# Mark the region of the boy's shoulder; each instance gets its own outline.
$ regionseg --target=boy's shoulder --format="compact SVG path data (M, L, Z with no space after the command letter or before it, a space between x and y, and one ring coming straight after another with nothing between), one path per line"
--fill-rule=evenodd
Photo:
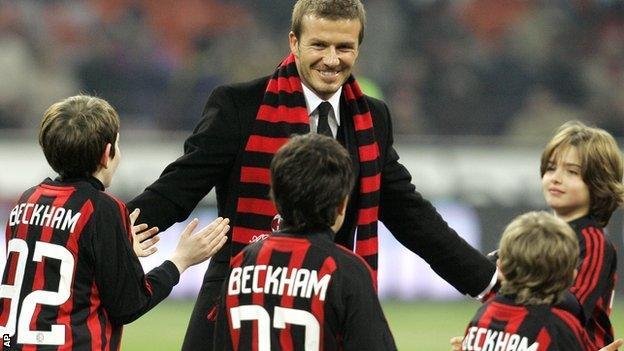
M33 196L43 183L39 183L39 184L33 186L23 191L17 200L18 204L26 201Z
M498 294L493 298L481 305L475 316L471 324L483 324L488 325L493 320L505 320L509 322L515 320L514 325L523 325L525 330L529 330L538 331L545 327L554 330L579 330L583 328L577 318L571 313L562 309L548 304L528 305L518 304L513 301L513 297Z
M113 195L102 190L98 190L94 197L94 214L98 227L105 226L119 226L119 228L126 228L126 230L130 230L129 214L127 209L125 203Z
M573 344L583 345L590 350L597 350L598 348L590 338L586 330L577 318L571 313L565 310L555 307L551 307L550 311L552 316L550 324L551 328L557 333L557 337L564 343L566 339L568 343Z
M367 262L363 258L347 248L334 242L328 234L325 238L326 233L314 233L310 235L303 235L297 236L286 233L276 233L272 235L264 235L256 241L248 245L239 254L241 260L243 255L249 255L253 256L259 252L265 245L283 246L292 249L300 245L313 254L325 257L331 257L339 270L345 272L347 276L355 276L360 279L362 275L373 277L374 273Z
M577 328L581 329L583 328L578 318L571 313L565 310L555 306L551 306L549 309L550 315L552 315L553 319L563 324L573 328Z
M64 230L69 229L71 233L76 228L91 228L95 225L109 227L115 223L120 223L126 227L128 222L125 205L117 198L104 192L103 186L95 180L87 179L79 179L68 181L46 178L38 184L26 189L21 195L14 206L10 211L8 225L13 226L20 224L25 224L36 227L51 227ZM92 228L86 231L91 232Z
M113 214L118 214L125 217L126 207L124 203L112 194L106 192L99 181L89 178L66 181L53 180L48 178L29 190L23 194L32 194L38 191L48 195L52 195L55 197L64 197L66 202L66 206L89 207L95 216L101 212Z
M570 334L581 335L583 328L578 319L571 313L563 309L548 304L528 305L523 305L507 304L506 307L516 307L516 315L523 315L523 321L529 329L539 330L544 327L554 334ZM499 299L498 303L502 302Z
M43 197L50 198L63 198L65 204L70 198L81 199L86 199L97 200L101 193L102 192L85 182L78 181L74 182L64 182L47 178L39 183L23 191L19 199L20 202L36 202Z
M614 254L615 254L615 248L611 239L602 226L591 216L586 216L569 222L569 223L576 233L581 248L581 252L593 252L594 248L601 248L600 251L605 250Z
M543 342L556 345L556 349L579 350L582 345L591 343L587 337L586 333L577 318L567 311L548 305L519 305L498 296L488 301L482 305L466 330L465 343L476 346L480 335L494 336L510 334L506 337L513 337L525 344L537 347ZM506 322L501 325L501 321ZM495 339L492 343L496 343Z
M343 260L345 264L350 265L348 266L358 267L366 271L367 273L372 274L372 271L369 265L365 260L365 259L358 255L354 252L343 246L337 243L333 243L333 252L335 252L337 258Z
M481 305L477 313L477 317L482 314L485 315L484 318L490 318L501 319L502 317L509 318L517 318L521 317L524 322L532 324L539 324L548 323L548 322L553 314L552 310L555 308L547 304L529 305L519 304L514 301L515 296L511 295L505 295L498 293L493 297Z
M326 250L328 256L333 257L341 276L355 284L360 284L369 278L374 287L376 288L376 277L375 273L365 259L358 255L354 252L338 243L333 242L333 240L329 240L329 241L320 246Z
M575 231L578 235L582 235L583 232L590 232L594 234L598 234L603 235L604 230L602 226L598 223L599 222L590 215L587 215L580 218L573 220L568 223Z
M114 209L118 210L125 216L126 207L125 203L113 195L104 191L98 191L96 198L101 205L101 206L105 206Z

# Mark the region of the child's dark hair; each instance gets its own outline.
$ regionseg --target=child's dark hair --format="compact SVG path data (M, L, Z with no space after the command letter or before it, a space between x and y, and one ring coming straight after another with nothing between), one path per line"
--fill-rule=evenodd
M62 177L67 178L90 176L96 171L103 153L108 143L115 145L120 126L118 114L110 104L104 100L96 97L85 95L77 95L65 99L50 106L44 114L39 133L39 141L49 165ZM115 153L114 146L111 150L111 158Z
M351 160L347 151L333 138L317 134L308 134L299 136L294 136L288 143L278 150L271 163L271 195L284 222L284 226L295 231L326 228L331 226L336 222L338 208L350 192L354 184L354 178Z

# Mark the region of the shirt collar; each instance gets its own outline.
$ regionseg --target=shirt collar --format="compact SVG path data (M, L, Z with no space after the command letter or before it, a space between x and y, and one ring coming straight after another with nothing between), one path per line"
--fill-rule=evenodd
M92 176L84 177L67 177L57 176L53 181L48 177L47 181L58 184L62 183L63 184L71 184L85 181L98 190L103 191L105 190L103 183L98 179Z
M308 115L310 116L318 107L324 101L320 98L310 89L306 85L302 83L303 93L306 102ZM340 126L340 111L339 106L342 88L342 85L327 101L331 104L334 114L337 125Z
M583 216L568 222L569 225L578 232L582 229L588 227L588 226L601 227L596 221L591 214L587 214Z

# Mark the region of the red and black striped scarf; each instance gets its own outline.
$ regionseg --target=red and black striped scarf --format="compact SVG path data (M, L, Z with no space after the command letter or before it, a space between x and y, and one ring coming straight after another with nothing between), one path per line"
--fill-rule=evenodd
M288 141L290 135L310 133L309 117L300 79L297 70L294 57L291 53L279 66L269 81L242 158L240 182L236 218L232 236L232 258L248 244L262 238L270 231L272 221L277 212L275 206L269 198L270 178L269 164L277 150ZM379 150L375 137L372 120L368 105L360 88L352 75L343 86L343 93L346 103L347 116L351 116L355 128L360 168L356 252L368 262L376 276L378 251L377 234L377 227L380 181Z

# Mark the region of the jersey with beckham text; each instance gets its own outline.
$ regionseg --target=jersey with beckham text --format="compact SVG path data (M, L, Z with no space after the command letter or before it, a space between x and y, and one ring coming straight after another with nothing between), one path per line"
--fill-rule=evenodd
M286 351L295 350L397 350L377 296L371 270L360 257L333 242L333 233L329 230L296 236L285 231L275 233L266 239L250 245L233 258L231 273L225 283L218 310L215 338L215 350L282 350Z
M180 277L177 269L169 260L145 275L132 247L129 220L125 204L105 193L101 183L95 177L65 181L46 179L41 184L26 191L9 214L6 231L7 259L0 288L0 334L8 336L3 342L4 350L119 350L122 325L130 322L146 312L167 296Z
M516 351L594 351L598 350L576 317L567 311L548 305L530 305L524 306L515 304L512 297L497 294L494 298L488 301L481 306L467 328L462 344L462 351L493 351L497 350Z
M609 318L611 311L615 286L617 262L616 252L613 244L605 235L602 227L590 216L585 216L569 223L576 232L580 248L580 258L577 276L571 290L579 302L583 310L585 327L597 346L602 347L614 341L614 332Z

